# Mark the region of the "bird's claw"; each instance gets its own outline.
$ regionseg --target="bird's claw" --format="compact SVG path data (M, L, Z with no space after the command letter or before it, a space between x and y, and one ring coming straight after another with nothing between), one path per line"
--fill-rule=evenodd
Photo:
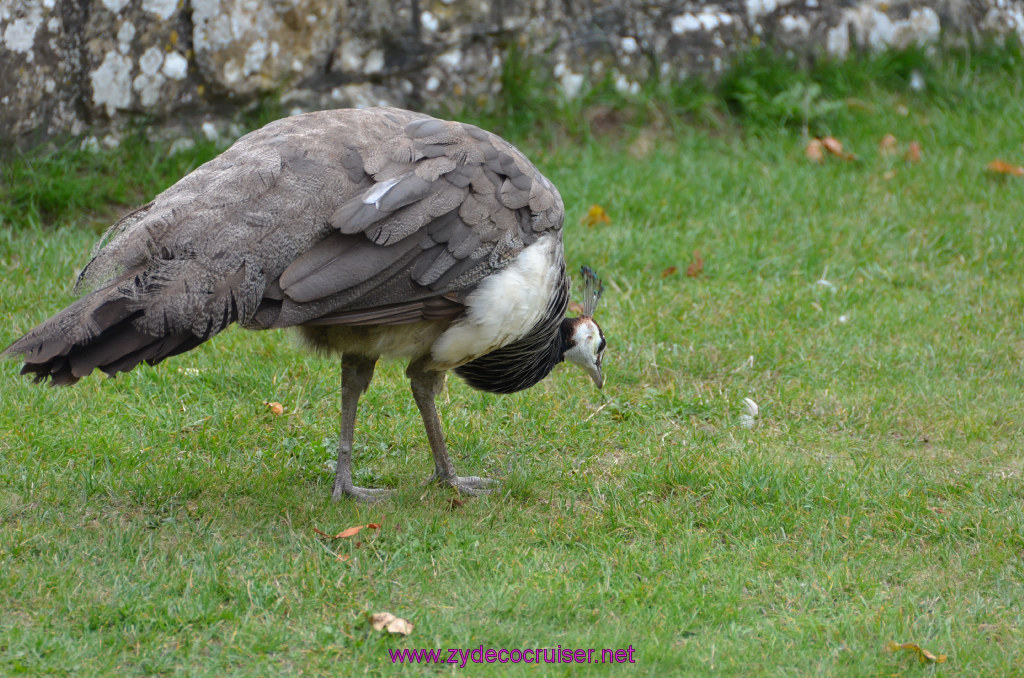
M348 496L359 501L367 503L375 503L388 498L391 494L393 490L378 488L365 488L352 485L346 486L335 486L332 495L332 500L336 502L343 496Z
M498 483L493 479L474 476L461 476L453 475L445 477L435 473L426 483L436 483L443 486L453 487L461 493L476 496L491 493Z

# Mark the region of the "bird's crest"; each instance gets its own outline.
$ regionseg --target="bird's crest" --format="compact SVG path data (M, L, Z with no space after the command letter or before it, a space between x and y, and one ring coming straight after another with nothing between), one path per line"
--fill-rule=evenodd
M594 271L588 266L584 266L580 268L584 283L582 310L582 316L589 317L593 317L595 311L599 300L603 292L603 284Z

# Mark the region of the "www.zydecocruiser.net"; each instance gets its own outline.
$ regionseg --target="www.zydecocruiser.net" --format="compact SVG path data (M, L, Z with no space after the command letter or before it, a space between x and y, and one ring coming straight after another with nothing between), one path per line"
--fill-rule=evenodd
M562 664L575 663L580 664L603 663L636 663L634 656L635 649L631 645L624 649L578 649L564 648L560 645L555 648L497 649L491 648L485 649L482 645L477 648L400 649L388 649L392 663L452 664L464 668L470 663L491 663Z

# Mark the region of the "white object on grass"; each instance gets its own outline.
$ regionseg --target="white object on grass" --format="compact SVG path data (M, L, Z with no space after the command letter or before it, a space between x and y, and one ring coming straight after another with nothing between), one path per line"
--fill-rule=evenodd
M739 420L741 425L745 428L752 429L756 427L758 421L759 411L759 407L757 403L750 398L744 398L744 411L740 416Z

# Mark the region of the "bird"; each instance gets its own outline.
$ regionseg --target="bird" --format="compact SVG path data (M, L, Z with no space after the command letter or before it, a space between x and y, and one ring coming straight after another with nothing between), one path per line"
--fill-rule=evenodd
M603 384L604 333L593 317L604 286L591 268L583 267L583 300L578 316L567 316L571 282L566 270L562 234L565 209L557 188L511 143L474 125L396 108L322 110L279 119L239 138L233 145L115 223L100 239L75 283L81 297L13 342L3 353L23 360L22 373L54 385L71 385L97 368L112 377L144 362L151 365L195 348L234 323L251 330L295 328L306 348L341 359L341 426L332 496L371 502L385 498L392 490L354 486L351 469L358 401L370 384L378 359L405 359L411 390L422 419L434 463L432 481L470 495L492 492L495 480L455 474L435 403L450 370L476 390L508 394L534 386L563 361L580 366L600 390Z

